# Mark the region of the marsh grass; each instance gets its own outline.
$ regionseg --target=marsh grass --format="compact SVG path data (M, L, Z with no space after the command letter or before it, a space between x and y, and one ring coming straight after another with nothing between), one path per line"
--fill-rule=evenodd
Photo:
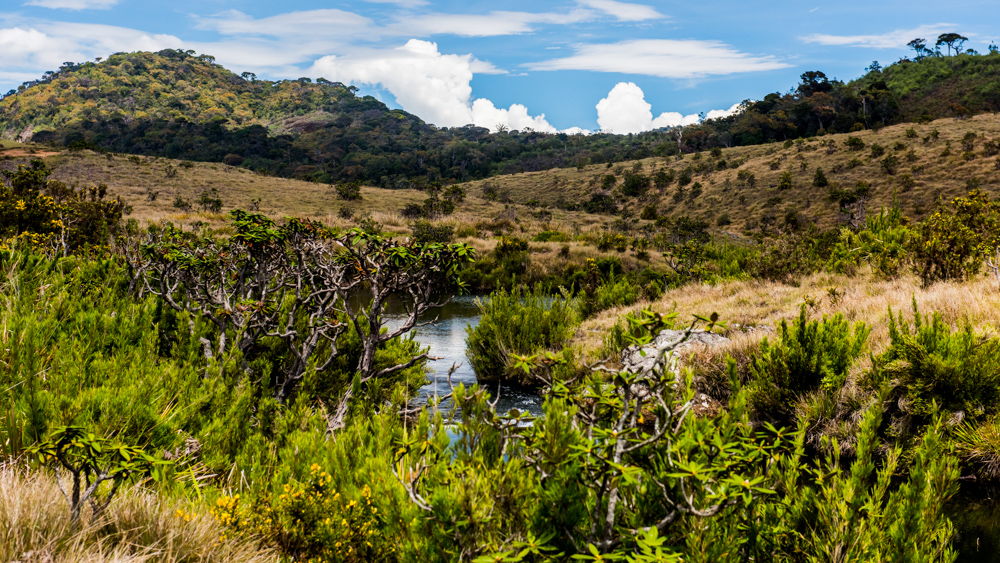
M225 530L210 514L208 506L171 501L138 487L120 492L102 517L96 519L87 511L78 524L71 524L67 505L53 477L9 464L0 467L0 560L39 563L96 563L125 561L194 562L224 561L254 563L279 561L277 554L269 548L262 548L254 541L225 539Z

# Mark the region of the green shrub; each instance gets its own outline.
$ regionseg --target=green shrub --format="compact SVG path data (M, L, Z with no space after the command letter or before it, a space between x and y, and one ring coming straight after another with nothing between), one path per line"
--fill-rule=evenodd
M906 399L897 405L904 405L903 413L927 419L935 409L934 404L947 411L963 411L968 419L976 419L997 412L997 403L1000 398L1000 338L977 335L969 321L956 330L945 323L939 314L921 317L914 298L912 327L901 316L889 313L890 348L874 359L872 372L866 376L864 383L875 390L888 381L896 381Z
M344 182L336 185L336 190L337 194L340 199L349 201L360 200L362 199L360 182Z
M477 300L480 316L479 324L467 328L467 356L480 382L513 381L522 384L538 383L522 378L520 373L513 369L514 363L512 355L524 355L546 350L560 350L571 339L577 324L577 316L571 303L563 298L551 298L544 295L539 286L532 290L517 288L508 291L501 289L494 292L486 299Z
M626 277L617 278L613 275L605 281L589 292L585 291L579 296L579 306L581 318L587 318L599 312L616 307L632 305L643 296L643 289L636 284L632 282Z
M879 158L883 156L885 152L885 147L877 143L873 143L870 148L870 156L874 159Z
M750 382L748 386L751 403L759 416L777 423L793 424L796 401L803 395L820 389L835 390L844 385L851 363L861 354L870 331L864 323L857 323L852 330L849 322L840 314L817 321L807 321L806 306L802 305L799 316L791 327L784 319L779 326L777 341L772 344L767 337L762 341L759 354L753 358L749 366Z
M845 144L849 150L855 151L859 151L864 149L866 145L861 138L852 136L848 136L847 141L846 139Z
M413 240L421 244L428 243L451 243L454 237L454 226L443 224L436 225L430 221L426 220L417 220L411 226L412 233L411 236Z
M537 242L570 242L571 238L568 234L555 230L546 230L548 231L543 231L536 235L534 239Z
M813 180L813 187L823 188L829 186L829 182L821 168L817 168Z

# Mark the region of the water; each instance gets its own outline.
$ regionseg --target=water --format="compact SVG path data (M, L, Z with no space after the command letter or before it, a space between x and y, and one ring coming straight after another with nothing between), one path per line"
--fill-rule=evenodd
M459 365L451 378L453 385L461 383L468 387L476 383L476 376L466 357L466 328L477 324L479 320L475 297L463 296L454 298L445 307L429 311L421 318L421 322L437 319L435 323L414 329L415 339L423 346L429 347L429 356L442 358L428 363L429 373L429 383L421 388L418 404L426 403L430 397L447 395L450 391L447 380L448 370L455 364ZM538 416L541 412L541 401L538 395L528 390L514 389L504 386L499 389L499 399L496 407L498 412L505 413L514 408ZM498 391L496 387L491 386L490 393L495 399ZM449 410L451 401L442 403L442 410ZM390 323L399 322L399 318L391 318Z
M954 546L959 555L956 563L1000 563L1000 488L993 486L983 486L970 483L963 483L961 490L949 503L947 513L955 527L956 535Z

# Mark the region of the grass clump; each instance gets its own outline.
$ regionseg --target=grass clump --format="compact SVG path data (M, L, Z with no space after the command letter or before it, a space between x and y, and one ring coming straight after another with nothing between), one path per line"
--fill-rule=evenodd
M546 297L539 286L532 290L516 288L509 291L502 289L491 294L488 299L476 300L481 317L477 326L467 328L467 356L481 384L504 381L525 385L531 383L513 371L513 355L528 355L544 350L560 350L574 334L578 321L576 312L571 302L564 298Z

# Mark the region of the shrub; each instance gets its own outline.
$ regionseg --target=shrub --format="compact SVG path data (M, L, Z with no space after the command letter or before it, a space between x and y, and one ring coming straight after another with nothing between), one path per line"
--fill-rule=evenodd
M550 298L543 293L539 286L532 290L516 288L508 291L501 289L492 293L488 298L476 300L480 315L479 324L467 327L466 354L481 384L502 381L524 385L539 384L515 369L513 355L529 355L545 350L560 350L573 335L577 322L577 316L569 301L563 298Z
M716 221L716 225L720 227L726 226L731 224L732 222L728 213L723 213L718 216Z
M515 254L527 252L528 248L528 244L525 240L512 236L501 236L494 250L495 255L502 258Z
M404 218L418 218L424 216L424 209L422 205L414 203L409 203L403 207L400 213Z
M650 179L643 174L635 173L630 173L625 176L625 180L621 187L621 194L627 197L639 197L645 194L650 184Z
M794 187L791 171L785 171L780 176L777 188L780 190L787 190Z
M862 139L858 137L849 136L845 142L846 147L850 150L855 151L859 151L864 149L866 145Z
M850 365L862 352L870 330L864 323L857 323L852 330L849 322L840 314L817 321L807 321L806 306L802 305L799 316L791 327L783 320L778 328L778 340L772 344L766 337L761 343L760 353L752 359L749 368L751 382L748 386L751 404L760 416L778 423L789 424L793 422L795 405L801 395L821 389L835 390L844 385Z
M579 296L579 309L581 318L588 318L602 311L616 307L632 305L640 299L643 293L641 288L624 276L618 279L613 275L605 281L589 292L585 291Z
M336 185L336 191L339 198L348 201L360 200L362 199L360 182L344 182Z
M534 238L535 242L568 242L572 239L568 234L555 230L546 230L548 231L543 231L537 234Z
M905 193L911 190L916 186L916 182L911 174L902 174L898 179L900 190L901 193Z
M823 188L828 186L829 182L821 168L817 168L813 180L813 187Z
M908 128L905 133L906 138L917 138L917 133L915 129L913 128Z
M894 175L898 169L900 163L899 158L894 155L889 155L884 158L880 162L882 171L888 175Z
M653 179L654 185L658 188L663 189L670 185L674 180L676 175L673 169L661 169L654 174Z
M436 225L428 220L417 220L411 226L411 236L413 240L421 244L428 243L451 243L454 237L454 226L443 224Z
M658 217L657 207L655 203L651 203L643 208L640 214L640 219L652 221L655 221Z
M905 399L895 402L900 409L899 414L915 416L926 422L934 411L934 404L947 411L962 411L968 419L975 419L998 412L996 404L1000 398L1000 341L994 336L979 336L967 320L962 327L953 330L937 313L922 317L913 298L913 325L906 323L902 316L889 313L890 348L873 360L873 369L862 382L868 387L876 390L889 380L897 381Z
M885 152L885 147L877 143L873 143L870 148L870 155L873 159L882 157Z
M209 190L203 190L200 194L197 202L201 207L203 211L208 212L217 213L221 212L223 203L216 188L212 188Z
M846 164L847 168L849 169L853 169L863 165L863 163L860 159L856 158L851 158Z
M686 186L692 182L692 171L690 167L687 167L680 172L677 179L678 185L682 187Z
M912 238L910 246L914 270L922 279L926 286L937 281L960 280L970 278L979 272L983 264L984 251L995 246L995 237L1000 221L1000 205L990 200L988 195L977 189L972 191L964 198L956 198L951 202L955 211L938 210L915 228L916 236Z

